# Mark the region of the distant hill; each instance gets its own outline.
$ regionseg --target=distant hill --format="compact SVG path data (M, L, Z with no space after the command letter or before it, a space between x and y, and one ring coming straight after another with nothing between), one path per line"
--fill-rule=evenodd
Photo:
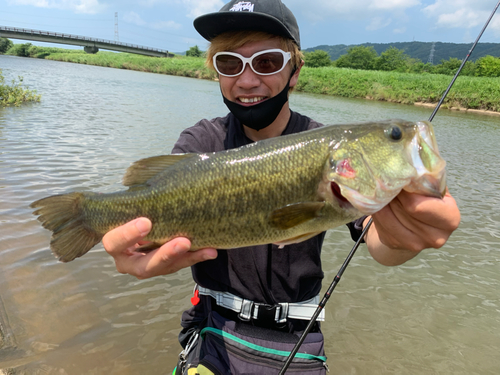
M432 47L434 43L434 49L433 64L438 64L443 60L448 60L451 58L456 58L463 60L471 48L473 43L463 44L435 42L397 42L393 43L365 43L360 45L367 46L373 46L376 51L379 55L392 46L401 50L406 54L413 58L419 59L425 63L428 62ZM488 55L500 57L500 43L478 43L473 52L469 60L474 61L481 57ZM346 54L349 48L359 45L321 45L316 47L305 49L304 52L311 52L317 50L323 50L329 53L332 60L336 60L342 55Z

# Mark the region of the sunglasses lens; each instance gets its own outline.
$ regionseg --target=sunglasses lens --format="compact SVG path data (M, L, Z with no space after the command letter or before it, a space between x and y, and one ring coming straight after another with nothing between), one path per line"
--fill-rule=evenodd
M239 57L230 55L221 54L216 57L216 65L217 69L221 74L230 76L239 74L242 70L243 66L243 61Z
M269 52L256 56L252 61L252 65L255 71L262 74L271 74L276 72L280 70L283 66L284 58L282 53L276 52Z
M285 62L284 53L275 51L264 52L264 53L259 54L250 59L246 59L252 65L252 69L258 74L266 75L275 73L283 69ZM236 76L242 73L244 68L245 62L241 57L226 53L220 53L215 56L215 65L218 72L223 75L230 76Z

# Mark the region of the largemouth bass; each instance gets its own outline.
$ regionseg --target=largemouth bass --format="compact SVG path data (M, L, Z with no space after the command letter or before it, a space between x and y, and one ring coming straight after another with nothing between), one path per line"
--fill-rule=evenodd
M149 218L153 224L152 229L145 239L151 241L150 250L178 236L185 236L191 240L193 250L208 247L224 249L271 243L283 245L302 241L324 231L378 211L391 201L403 189L428 196L442 197L446 188L445 175L445 161L440 157L432 126L429 122L409 122L401 120L388 120L379 122L328 126L295 134L263 140L237 149L214 153L158 156L137 161L126 172L123 183L129 190L108 194L77 192L45 198L30 204L42 225L53 232L50 247L60 261L67 262L85 254L110 230L140 216Z

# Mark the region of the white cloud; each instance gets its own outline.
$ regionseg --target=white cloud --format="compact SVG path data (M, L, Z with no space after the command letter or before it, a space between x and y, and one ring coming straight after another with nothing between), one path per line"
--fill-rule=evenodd
M464 27L470 28L479 25L481 21L481 18L479 12L470 11L464 8L456 10L455 12L441 14L438 16L437 23L439 26L451 28Z
M371 31L379 30L380 29L384 28L390 24L392 20L391 19L391 18L386 19L383 17L375 17L373 18L372 18L370 23L367 27L366 25L366 30Z
M393 30L393 33L396 34L404 34L407 30L407 28L405 27L401 27L403 28L397 28Z
M135 12L131 11L132 12L128 12L123 16L123 20L126 22L140 26L144 26L146 23L140 16L140 15Z
M225 3L221 0L181 0L181 2L187 9L187 16L190 18L195 18L199 16L207 13L214 12L218 11Z
M472 28L485 23L492 11L491 6L491 2L486 0L477 0L473 1L465 0L436 0L434 3L423 8L424 14L428 17L435 20L436 27L451 28ZM500 22L497 15L492 21L490 26L494 29L500 30Z
M497 15L495 15L491 21L490 25L491 29L495 32L495 36L500 38L500 17L497 13Z
M140 15L135 12L131 11L123 15L123 20L128 23L134 24L140 26L148 26L153 29L160 30L177 30L183 27L182 25L174 21L166 21L148 22L144 21Z
M394 10L405 9L420 5L420 0L379 0L377 1L371 1L369 7L373 9L390 10Z
M159 21L161 22L156 22L152 24L152 27L155 29L163 30L164 29L174 30L181 29L182 27L182 25L174 21Z
M185 9L186 16L190 18L195 18L203 14L214 12L218 11L224 4L228 0L161 0L140 0L138 3L139 6L149 7L149 8L160 5L181 7Z
M327 0L306 1L299 0L284 0L284 2L296 15L303 14L312 22L326 21L335 19L350 20L357 20L375 17L389 17L394 13L400 14L406 10L421 4L420 0L379 0L375 1L371 0L347 1Z
M106 5L99 3L99 0L13 0L9 3L19 5L29 5L42 8L49 8L67 10L71 10L77 13L95 14L104 11L107 7Z

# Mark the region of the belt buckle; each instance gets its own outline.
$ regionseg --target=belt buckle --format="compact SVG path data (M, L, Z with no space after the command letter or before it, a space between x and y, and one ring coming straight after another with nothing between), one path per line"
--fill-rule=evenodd
M277 323L279 319L278 320L277 317L279 318L280 316L281 309L281 305L278 304L274 305L260 304L256 304L258 307L257 316L256 320L260 321Z

